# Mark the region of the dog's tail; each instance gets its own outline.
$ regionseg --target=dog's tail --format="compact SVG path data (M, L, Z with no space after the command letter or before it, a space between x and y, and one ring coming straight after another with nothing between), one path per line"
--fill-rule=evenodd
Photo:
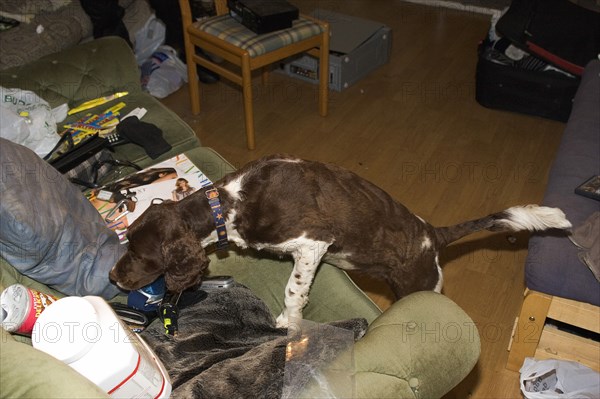
M524 230L535 231L541 231L551 229L567 229L571 228L571 223L567 220L565 215L560 209L533 205L519 206L512 207L500 212L492 214L482 218L461 223L453 226L436 228L436 232L439 242L443 245L449 244L465 236L481 230L498 231L520 231Z

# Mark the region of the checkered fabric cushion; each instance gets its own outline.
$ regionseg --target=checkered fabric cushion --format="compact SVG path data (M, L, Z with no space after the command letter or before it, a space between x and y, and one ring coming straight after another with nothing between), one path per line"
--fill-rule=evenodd
M293 22L293 26L291 28L260 35L256 34L228 15L223 15L209 18L193 23L198 30L204 31L241 48L247 50L249 54L252 58L275 50L287 45L306 39L319 34L323 31L322 26L308 19L301 17Z

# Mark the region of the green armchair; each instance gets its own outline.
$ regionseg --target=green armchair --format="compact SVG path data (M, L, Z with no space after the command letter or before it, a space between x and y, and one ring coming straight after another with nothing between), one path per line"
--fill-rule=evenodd
M440 398L456 385L471 371L478 359L480 351L479 335L473 321L458 306L445 296L432 292L420 292L407 296L383 312L356 286L346 273L328 264L322 264L311 289L310 301L304 312L305 319L323 323L357 317L365 318L370 325L368 331L354 346L354 391L359 398ZM131 94L124 99L129 109L140 106L149 109L145 120L160 127L173 150L156 160L150 160L138 146L126 145L118 148L115 156L145 166L183 152L212 180L216 180L234 168L214 151L201 146L193 131L175 114L139 88L139 75L133 54L121 39L104 38L42 58L30 64L0 72L0 85L7 87L18 87L36 92L53 106L66 102L75 105L90 98L125 90ZM98 388L67 366L32 347L29 339L11 335L2 329L0 344L0 397L88 398L106 396ZM291 272L292 261L274 259L259 253L232 249L226 254L212 254L210 273L216 275L233 275L236 281L245 285L267 304L274 316L282 309L284 287ZM4 259L0 257L0 290L17 282L41 291L61 296L62 294L20 273Z

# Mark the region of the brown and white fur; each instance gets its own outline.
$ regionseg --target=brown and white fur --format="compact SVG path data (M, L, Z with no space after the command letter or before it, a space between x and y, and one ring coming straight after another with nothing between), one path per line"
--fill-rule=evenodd
M443 276L438 260L439 251L451 242L479 230L505 231L567 229L571 226L560 209L532 205L515 207L474 220L447 227L434 227L412 213L381 189L351 172L336 166L284 156L271 156L250 163L214 184L219 192L229 240L243 248L248 247L293 256L294 266L285 290L285 308L277 320L278 326L287 326L289 318L301 318L315 273L321 261L325 260L345 270L358 270L387 281L398 299L418 290L442 291ZM124 289L138 289L164 274L169 292L179 292L200 283L209 261L204 249L217 241L215 225L205 193L205 188L178 202L167 202L152 206L130 226L128 233L129 245L127 252L110 272L111 279Z

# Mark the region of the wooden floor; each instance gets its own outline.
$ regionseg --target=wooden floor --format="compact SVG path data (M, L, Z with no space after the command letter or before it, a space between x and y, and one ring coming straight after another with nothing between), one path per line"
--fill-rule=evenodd
M475 100L476 47L488 30L490 17L388 0L294 1L305 13L319 7L383 22L393 29L393 47L390 62L342 93L331 92L328 117L318 117L316 86L272 73L270 82L264 86L256 79L255 90L256 150L248 151L245 146L241 92L225 82L202 87L202 112L197 116L191 115L186 86L163 101L193 127L204 145L215 149L236 166L267 154L283 152L306 158L336 163L352 170L380 186L419 215L435 225L448 225L503 209L516 204L538 203L542 198L550 164L554 157L565 124L534 117L482 108ZM518 374L504 369L512 325L521 303L524 286L523 268L528 236L520 233L512 244L505 235L481 233L450 246L443 255L445 282L444 293L462 307L476 323L482 338L481 358L473 372L445 398L519 398ZM389 290L381 284L359 279L359 284L383 309L390 305Z

